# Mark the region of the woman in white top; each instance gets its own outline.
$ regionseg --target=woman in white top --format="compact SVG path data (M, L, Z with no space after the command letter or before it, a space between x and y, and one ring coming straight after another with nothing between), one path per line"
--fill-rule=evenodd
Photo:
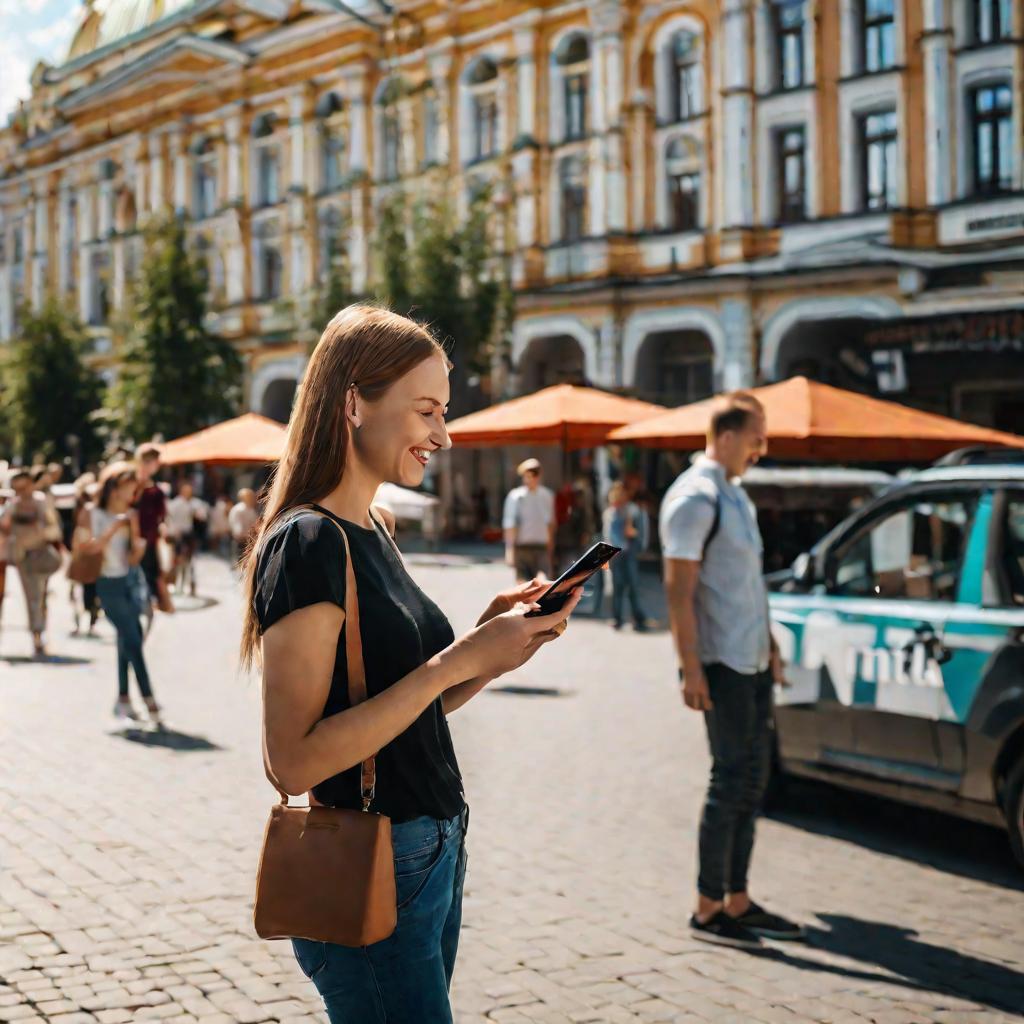
M139 718L132 705L128 691L128 668L130 664L151 719L155 724L160 725L160 710L153 696L143 652L143 633L140 621L140 609L133 594L129 578L130 569L140 562L145 551L145 542L139 535L137 519L131 509L137 486L136 474L132 463L116 462L107 467L101 475L99 497L90 512L91 539L88 544L92 551L103 551L103 561L97 584L97 593L105 615L117 631L118 675L119 690L114 712L117 717L135 720Z

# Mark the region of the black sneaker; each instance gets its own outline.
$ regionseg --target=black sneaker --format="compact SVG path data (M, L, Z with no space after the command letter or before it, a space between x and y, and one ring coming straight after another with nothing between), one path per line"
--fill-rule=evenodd
M695 915L691 916L689 925L692 936L701 941L738 948L757 949L762 947L761 940L756 934L723 911L719 911L705 922L700 922Z
M803 927L780 916L766 911L756 903L751 902L749 909L743 914L733 919L739 925L757 936L770 939L795 941L806 939L806 933Z

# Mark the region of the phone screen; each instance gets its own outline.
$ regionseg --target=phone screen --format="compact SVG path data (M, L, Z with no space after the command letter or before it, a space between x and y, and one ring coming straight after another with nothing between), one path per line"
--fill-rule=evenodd
M594 545L575 562L537 599L541 607L539 611L529 612L528 615L537 615L550 614L560 608L574 588L579 586L611 560L621 549L612 545L600 542Z

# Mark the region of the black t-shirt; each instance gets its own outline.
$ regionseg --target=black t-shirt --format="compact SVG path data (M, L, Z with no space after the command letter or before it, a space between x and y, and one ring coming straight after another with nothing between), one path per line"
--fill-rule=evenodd
M340 519L321 509L345 530L349 541L358 595L360 625L368 698L377 695L451 644L455 635L445 615L413 581L381 528L369 529ZM291 515L265 539L258 559L255 610L262 633L292 611L326 601L345 607L345 548L335 524L312 512ZM370 808L400 822L424 815L444 820L458 814L464 806L462 781L440 697L403 732L378 752L376 763L376 796ZM359 764L322 782L312 790L317 800L329 806L361 809ZM332 680L322 719L349 708L345 638L346 623L338 636Z

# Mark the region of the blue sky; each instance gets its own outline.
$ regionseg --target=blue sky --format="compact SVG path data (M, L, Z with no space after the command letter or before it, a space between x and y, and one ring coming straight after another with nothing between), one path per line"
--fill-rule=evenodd
M19 99L27 97L30 91L29 77L36 62L41 59L51 63L60 63L65 57L83 8L82 0L0 0L0 124L6 124L8 114L14 110Z

